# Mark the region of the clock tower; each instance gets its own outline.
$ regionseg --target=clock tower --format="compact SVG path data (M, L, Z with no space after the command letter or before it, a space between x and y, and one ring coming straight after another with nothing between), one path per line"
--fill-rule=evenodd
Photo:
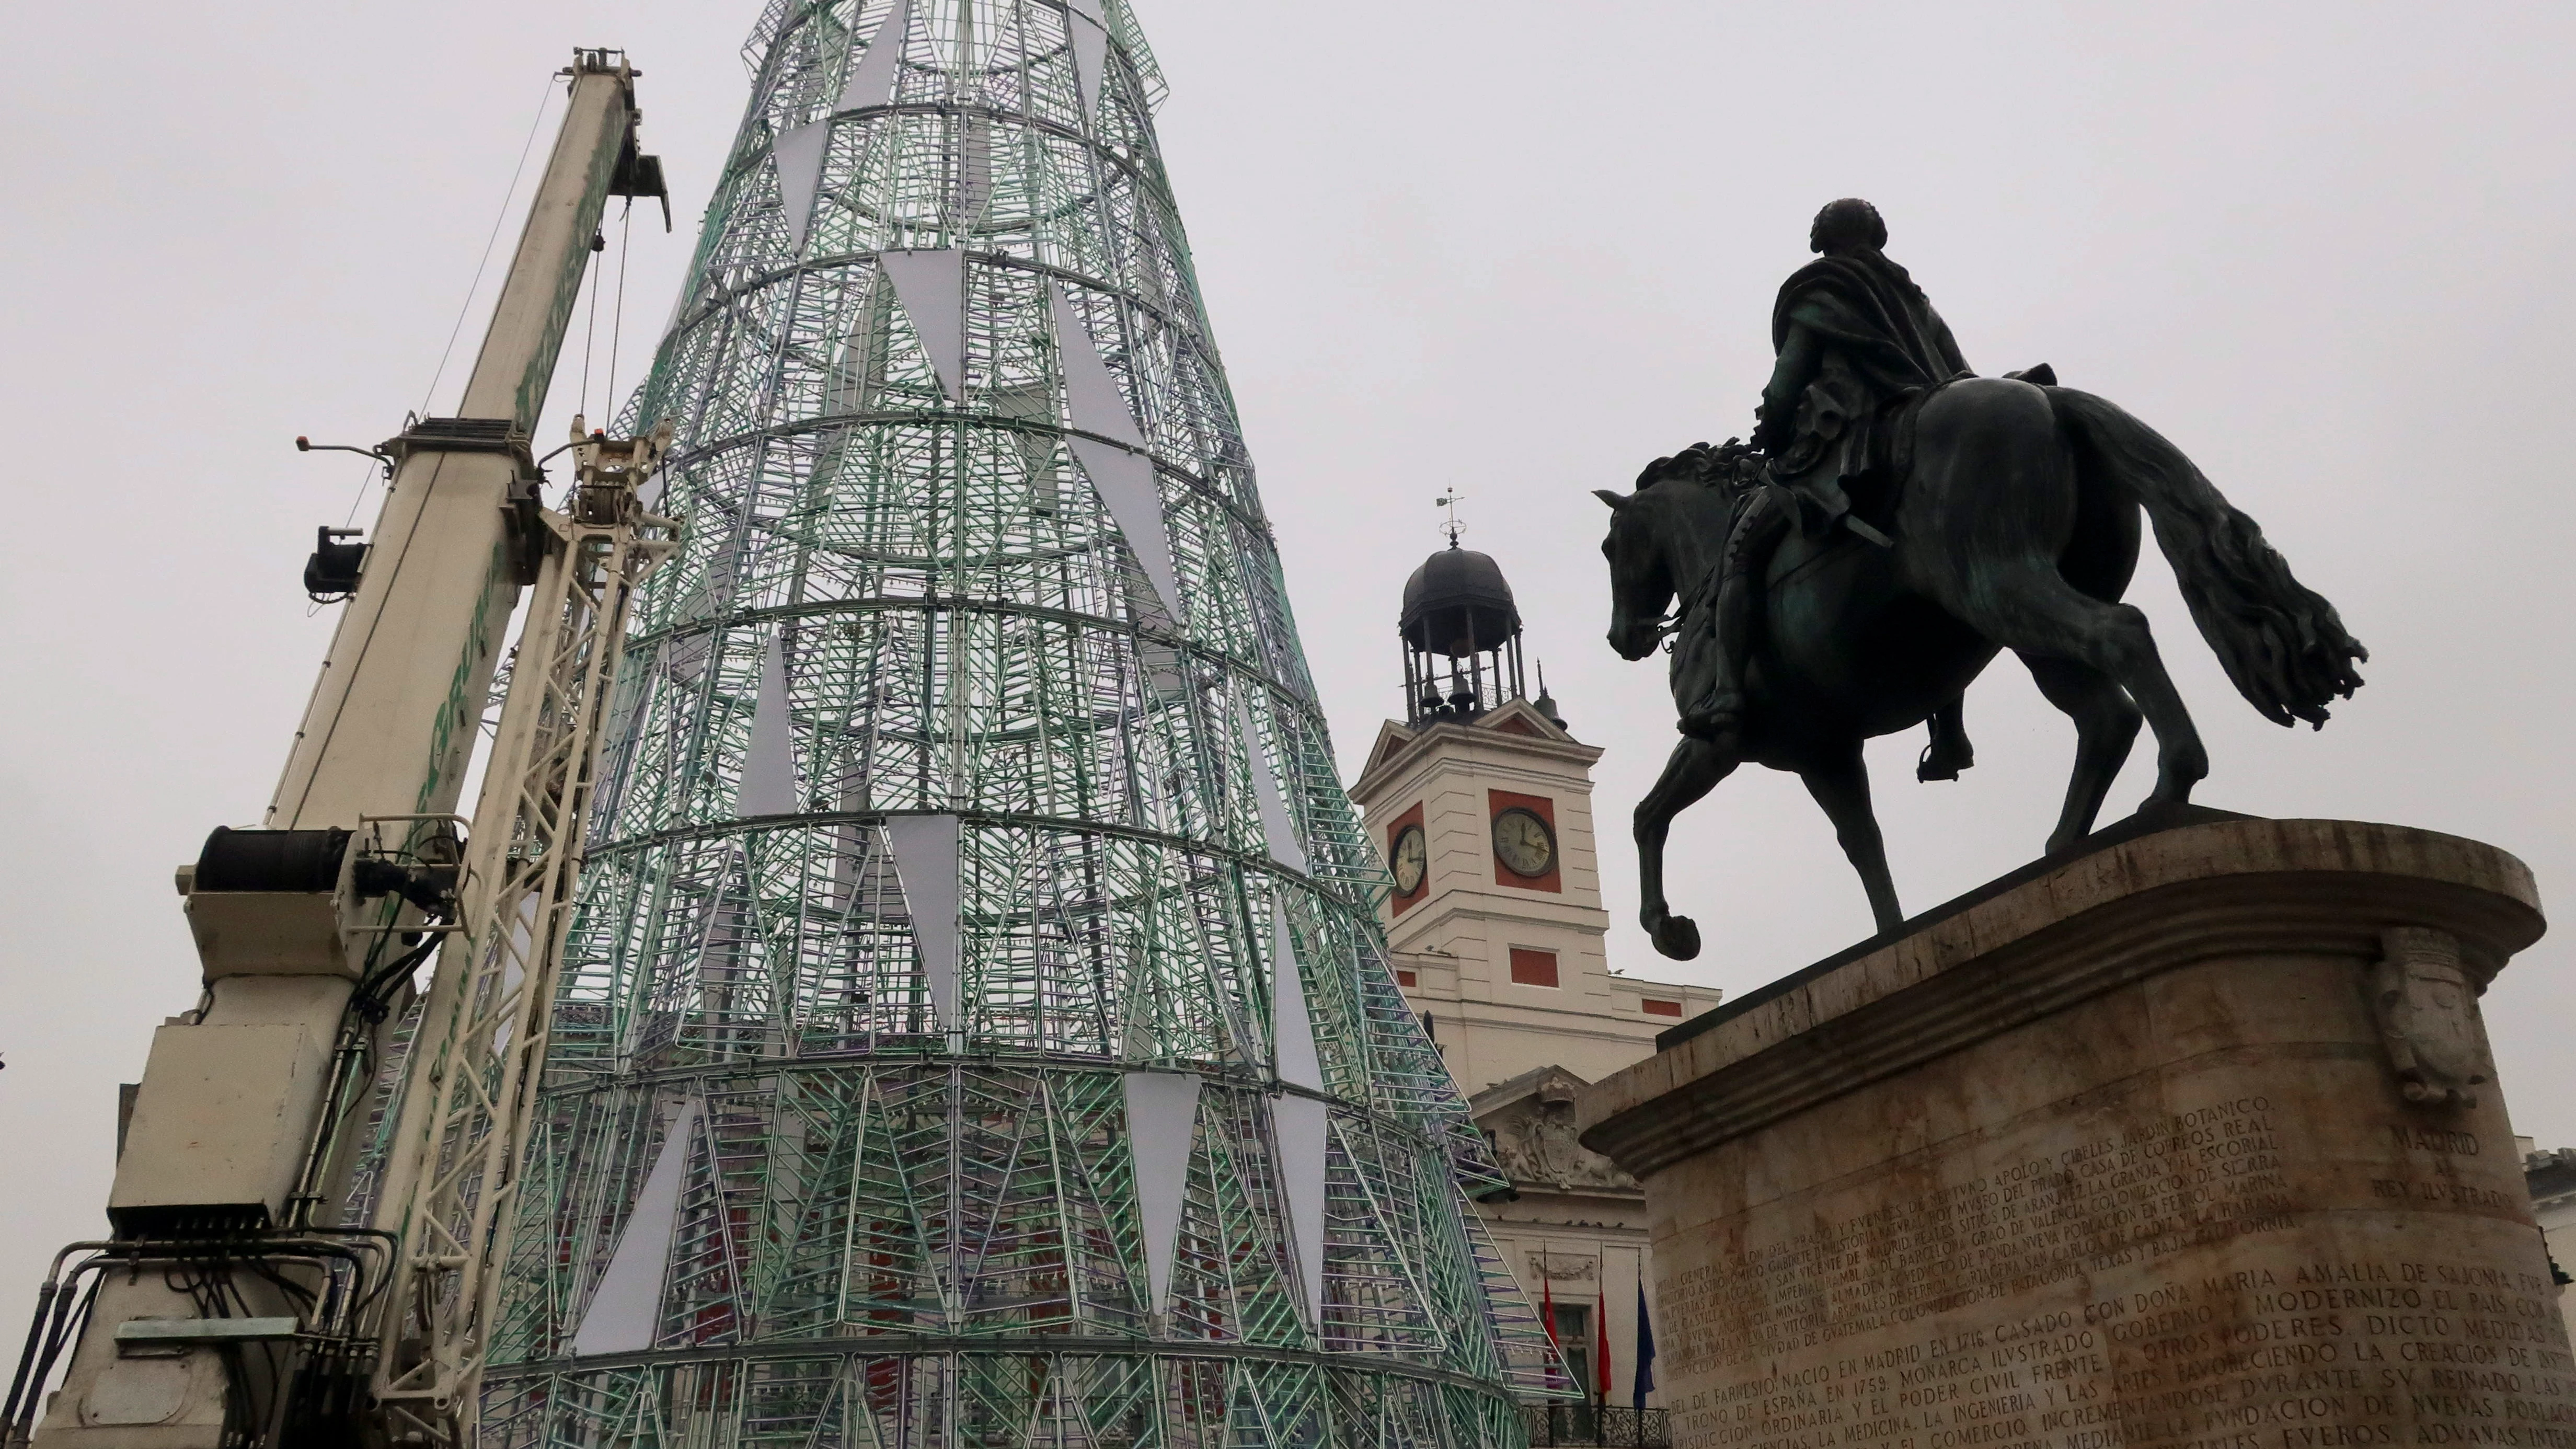
M1593 820L1591 767L1603 751L1576 739L1544 689L1531 698L1523 687L1520 614L1499 566L1488 555L1459 548L1454 537L1407 580L1399 623L1405 652L1405 718L1384 722L1352 791L1394 881L1383 911L1397 981L1464 1093L1513 1189L1482 1205L1498 1243L1533 1301L1550 1305L1557 1337L1595 1415L1634 1413L1646 1249L1642 1194L1632 1179L1573 1140L1572 1092L1652 1054L1656 1033L1718 1003L1714 988L1643 981L1610 971ZM1558 1436L1624 1429L1585 1421L1557 1425Z

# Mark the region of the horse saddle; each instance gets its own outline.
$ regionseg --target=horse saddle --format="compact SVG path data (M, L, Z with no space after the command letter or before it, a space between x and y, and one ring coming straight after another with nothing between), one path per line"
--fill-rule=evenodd
M1812 533L1826 531L1839 521L1858 537L1881 548L1894 548L1893 540L1843 503L1841 507L1829 507L1803 490L1792 490L1799 498L1802 521ZM1913 420L1922 403L1947 383L1913 392L1899 406L1888 473L1901 476L1911 459ZM2059 385L2053 367L2045 362L2007 373L2003 376L2048 388ZM1973 375L1963 373L1952 382Z

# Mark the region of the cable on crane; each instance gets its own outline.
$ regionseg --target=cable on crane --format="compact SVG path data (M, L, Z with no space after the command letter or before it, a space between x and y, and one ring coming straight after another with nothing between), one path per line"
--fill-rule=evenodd
M540 101L509 185L506 190L468 290L462 301L449 338L418 410L421 415L426 416L437 386L452 355L453 349L502 229L511 211L510 204L539 131L557 78L549 75L541 90Z
M541 92L540 102L487 241L438 362L415 416L425 416L454 348L485 272L498 236L509 215L511 201L542 124L555 79L549 75ZM354 524L355 515L368 493L367 480L362 479L343 524Z
M621 338L627 261L631 228L632 196L627 199L621 217L617 289L612 311L612 342L605 402L613 419L616 415L617 404L615 384Z
M587 284L590 296L585 329L582 369L577 414L585 418L589 416L589 386L596 331L596 318L600 286L599 269L585 265L584 280ZM596 229L588 247L595 254L605 250L605 238Z

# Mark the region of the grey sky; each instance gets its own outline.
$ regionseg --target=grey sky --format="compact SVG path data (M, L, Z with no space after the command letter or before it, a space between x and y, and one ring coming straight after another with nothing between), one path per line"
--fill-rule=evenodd
M2272 728L2234 696L2152 560L2132 596L2147 609L2216 758L2203 802L2261 814L2390 820L2493 840L2532 863L2550 897L2576 876L2567 828L2571 508L2562 477L2576 242L2575 10L2534 6L1965 6L1134 0L1173 87L1162 138L1346 771L1398 697L1392 614L1403 575L1437 543L1435 494L1463 487L1470 542L1502 560L1575 733L1606 748L1597 803L1615 828L1672 740L1661 670L1609 654L1596 486L1621 487L1657 452L1749 430L1771 299L1822 200L1867 195L1981 371L2047 362L2163 429L2251 514L2374 651L2369 687L2321 735ZM738 49L752 4L452 2L439 6L14 7L0 20L1 422L13 444L0 613L11 691L0 732L0 1140L15 1175L0 1203L0 1323L18 1311L53 1247L100 1226L117 1082L137 1077L152 1025L193 1001L194 965L169 878L212 825L257 819L328 635L295 583L314 525L342 522L362 487L356 459L298 457L291 437L372 443L420 402L551 71L574 43L624 44L642 66L646 133L678 190L680 234L636 219L620 389L647 358L746 92ZM1868 913L1823 821L1788 776L1743 775L1682 821L1673 894L1710 940L1689 969L1656 959L1631 924L1633 869L1623 845L1605 849L1614 965L1742 991L1865 934ZM2052 821L2072 735L2008 661L1968 698L1981 765L1957 786L1912 784L1913 735L1872 750L1900 891L1917 911L2027 860ZM2527 952L2486 1001L2518 1130L2576 1145L2569 941ZM576 336L547 433L560 432L581 365ZM2147 789L2143 752L2112 798L2121 814ZM603 305L593 413L608 371Z

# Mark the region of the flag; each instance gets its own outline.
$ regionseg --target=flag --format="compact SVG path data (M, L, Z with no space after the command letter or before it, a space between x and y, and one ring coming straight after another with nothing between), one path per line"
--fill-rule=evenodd
M1603 1280L1596 1289L1596 1304L1591 1316L1593 1331L1593 1391L1597 1400L1605 1406L1611 1365L1606 1307L1606 1271L1599 1276Z
M1653 1375L1653 1367L1656 1351L1646 1297L1641 1277L1638 1287L1636 1364L1633 1393L1633 1408L1645 1410L1647 1394L1656 1387Z
M1547 1261L1543 1253L1540 1259L1542 1283L1542 1319L1547 1339L1557 1356L1560 1365L1564 1365L1563 1348L1557 1330L1552 1295L1552 1282L1547 1272ZM1570 1365L1566 1365L1566 1369L1570 1380Z

